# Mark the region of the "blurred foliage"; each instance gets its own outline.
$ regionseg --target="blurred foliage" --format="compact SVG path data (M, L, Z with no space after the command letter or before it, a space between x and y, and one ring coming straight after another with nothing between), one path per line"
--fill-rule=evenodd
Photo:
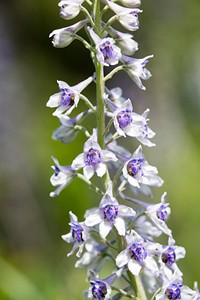
M58 120L52 116L52 110L45 107L48 97L57 91L57 79L63 80L73 85L93 74L93 67L88 53L78 42L74 42L66 49L54 49L48 36L52 30L66 26L66 22L59 18L59 12L56 1L38 0L9 0L1 2L0 17L0 85L1 95L0 126L1 156L0 177L1 181L0 238L1 245L0 254L0 300L30 300L34 298L51 300L74 299L83 299L82 292L88 286L85 282L85 270L74 270L75 257L66 259L65 253L70 250L71 245L66 245L59 236L68 232L68 213L71 209L81 219L86 209L97 204L96 195L77 179L56 199L52 199L48 196L52 188L49 182L51 174L51 155L57 157L62 165L70 164L73 158L81 152L84 139L82 133L72 144L65 146L51 139L51 132L59 126ZM200 226L199 184L200 172L200 61L200 29L199 24L200 0L152 1L143 0L140 30L134 33L135 38L140 44L140 49L135 56L140 57L154 53L154 58L148 66L153 75L152 79L145 83L147 89L145 93L138 90L127 76L117 74L111 86L122 85L125 95L133 100L135 110L140 113L147 107L151 108L150 116L150 126L157 134L155 141L158 146L154 149L145 149L145 153L150 163L157 166L165 184L161 189L153 191L156 203L164 190L168 192L167 201L171 203L172 215L169 221L178 245L185 246L188 255L180 264L186 284L192 285L195 280L200 280L199 258L200 240L199 230ZM94 92L91 87L85 91L90 98L94 98ZM90 131L94 121L92 117L87 126Z

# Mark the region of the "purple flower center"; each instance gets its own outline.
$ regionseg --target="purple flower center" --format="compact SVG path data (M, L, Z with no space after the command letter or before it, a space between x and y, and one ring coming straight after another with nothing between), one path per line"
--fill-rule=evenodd
M183 285L180 283L173 283L175 284L171 284L167 289L165 292L165 294L167 297L167 298L172 300L181 299L181 292L180 287Z
M163 263L164 263L168 266L170 267L176 260L176 255L173 247L169 247L166 251L162 253L162 259Z
M85 156L85 161L86 165L95 167L101 162L101 158L99 150L92 148L90 148L87 152Z
M133 177L141 170L143 161L144 161L144 158L140 157L142 158L137 158L136 160L136 158L129 161L127 165L127 171L129 175Z
M56 175L57 177L60 172L60 170L57 166L53 166L54 173L55 177Z
M158 218L162 220L162 221L166 221L168 217L168 213L166 209L168 207L164 204L162 205L161 205L159 209L158 209L156 213Z
M125 109L127 110L124 110L118 113L117 116L117 120L119 124L119 127L123 129L124 128L126 127L132 122L131 111L130 109Z
M72 236L74 240L75 241L79 243L83 242L84 241L83 236L83 229L79 224L69 223L69 224L71 227Z
M100 49L100 50L103 55L105 61L107 61L113 58L115 58L115 53L111 44L110 41L105 41L105 42L101 44Z
M133 243L129 249L131 254L131 258L132 257L137 261L142 262L147 257L147 253L145 249L142 244L143 243Z
M105 283L103 281L97 280L98 281L94 281L90 282L92 286L92 294L94 298L94 299L101 300L105 299L105 297L107 293L107 287Z
M60 106L72 106L74 103L75 95L73 91L66 88L62 88L60 89L61 93Z
M109 221L109 222L113 223L115 219L118 215L118 207L113 205L107 205L104 207L103 208L104 219Z

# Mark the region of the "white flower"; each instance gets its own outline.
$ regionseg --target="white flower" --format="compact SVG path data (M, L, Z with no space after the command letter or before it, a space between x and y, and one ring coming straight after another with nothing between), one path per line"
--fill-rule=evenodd
M108 247L104 244L98 244L95 240L91 239L89 239L85 244L85 248L86 250L80 259L75 263L75 267L78 268L88 267L89 266L94 264L97 265L100 270L101 266L107 258L106 257L103 261L102 254L102 252Z
M116 258L116 265L120 268L126 265L128 266L128 268L133 275L137 276L140 272L143 267L146 268L152 272L152 275L156 275L157 276L159 271L156 263L151 254L151 252L152 244L148 242L144 241L144 239L138 234L133 230L128 234L126 236L127 248L121 252L120 252Z
M92 28L88 28L88 30L93 40L96 45L96 50L97 58L99 62L106 66L113 65L117 64L118 63L120 58L121 58L121 52L120 48L113 44L115 43L114 39L110 38L105 38L101 39L94 31Z
M145 212L146 214L153 222L158 228L160 230L166 234L170 236L171 236L172 232L171 231L166 224L166 221L171 212L169 205L169 203L165 203L165 199L167 194L166 192L162 195L161 200L161 202L157 204L148 205Z
M179 269L175 269L174 273L167 272L169 273L164 274L163 280L163 284L160 291L155 297L156 300L166 300L170 299L177 300L175 299L192 300L199 300L200 298L199 292L197 290L193 290L191 289L187 286L183 285L182 280L182 274Z
M138 44L134 39L133 41L133 36L129 33L124 33L116 30L112 28L111 27L111 32L114 36L114 38L116 43L120 48L122 53L126 55L131 55L137 51L138 49Z
M79 122L83 120L83 119L92 111L88 110L77 115L76 117L72 118L68 117L67 115L63 115L59 116L59 119L61 123L61 126L55 130L54 131L52 135L52 137L54 140L58 140L65 144L67 144L74 140L78 133L79 132L75 127L78 123Z
M108 5L110 9L114 11L117 16L118 21L120 22L123 27L131 31L136 31L139 27L138 13L141 13L142 11L142 10L135 8L126 8L119 5L113 2L106 0L106 4Z
M150 55L145 57L141 59L132 58L124 55L122 57L122 61L124 62L126 66L126 70L131 79L135 82L138 87L143 90L147 90L146 89L143 85L141 79L146 80L150 78L151 76L151 75L150 71L145 68L146 64L148 63L148 59L153 57L153 55Z
M89 238L89 228L85 226L84 222L78 222L78 220L77 216L70 211L69 213L70 217L70 222L69 224L71 228L70 232L68 234L62 235L62 239L68 243L73 243L73 247L70 253L67 254L67 256L69 256L73 254L75 250L79 248L78 252L77 252L76 256L79 257L82 253L85 243Z
M46 105L49 107L53 108L57 107L53 114L55 116L60 116L65 110L66 112L65 114L69 115L75 107L77 107L80 98L80 94L82 90L86 88L91 82L92 82L93 78L92 76L74 86L70 87L66 82L62 81L57 81L59 86L60 92L53 94L49 99Z
M133 110L132 104L130 100L131 99L128 99L119 107L114 111L114 125L119 135L126 137L126 135L137 138L141 143L145 145L151 147L156 145L149 141L149 138L152 138L155 134L147 125L148 119L146 118L149 111L149 109L146 110L142 115L136 114Z
M96 171L97 176L101 177L106 173L107 169L106 162L111 161L117 161L117 159L115 155L110 151L106 150L102 150L98 143L97 142L97 137L96 130L93 130L93 133L91 137L85 142L84 147L84 151L75 158L72 163L72 168L76 170L83 168L83 173L86 178L89 179L93 176Z
M159 244L157 256L158 254L158 260L161 266L161 270L165 267L167 267L173 270L177 269L178 268L176 264L177 261L185 257L186 252L184 247L176 246L175 244L175 240L171 237L169 237L167 246L161 245L160 246Z
M85 1L83 0L72 0L74 1L68 0L61 0L58 5L60 8L60 16L66 20L69 20L75 18L79 13L81 9L81 4Z
M109 183L108 189L106 193L102 199L100 203L99 208L87 211L86 216L85 224L90 227L94 226L98 224L99 224L99 232L101 237L104 238L108 235L111 230L113 226L115 226L119 234L120 235L125 236L126 228L124 218L134 217L135 215L135 211L131 208L124 205L119 205L117 199L113 197L112 188L112 183Z
M122 95L122 89L119 87L115 87L117 88L114 88L108 91L109 97L110 100L117 106L123 105L122 104L125 100L125 99Z
M50 193L50 196L53 197L57 196L66 186L70 184L70 183L73 179L75 175L75 171L70 167L72 166L61 166L58 161L58 160L53 157L52 158L55 164L55 166L52 166L53 170L54 170L54 174L51 176L50 181L53 186L58 186L58 187L55 191Z
M138 188L140 187L140 183L141 184L160 187L163 183L163 180L157 175L158 173L157 168L152 166L148 164L148 162L144 159L141 146L139 146L133 154L130 160L127 161L124 166L122 171L125 178L132 185Z
M53 38L52 42L54 47L61 48L68 46L74 39L74 34L79 30L86 24L87 20L83 20L78 22L77 23L70 26L59 29L57 29L50 33L49 37L53 37Z

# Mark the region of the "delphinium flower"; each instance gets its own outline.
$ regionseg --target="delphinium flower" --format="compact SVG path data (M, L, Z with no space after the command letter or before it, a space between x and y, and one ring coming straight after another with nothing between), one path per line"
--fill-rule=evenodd
M75 107L77 107L80 98L80 94L82 91L84 89L91 83L93 79L91 75L89 78L85 80L74 86L70 87L66 82L62 81L57 81L59 86L60 92L53 94L49 99L46 105L52 108L57 107L57 108L53 114L54 116L58 116L62 114L65 110L67 115L69 115Z
M67 256L71 256L78 247L79 249L76 255L77 255L79 258L81 254L86 241L89 239L89 228L86 226L85 226L84 222L78 222L78 219L76 215L71 212L70 213L70 222L69 224L71 228L70 232L68 234L62 235L63 240L67 242L68 243L73 243L73 247L71 251Z
M158 173L157 168L150 165L148 163L145 159L144 156L142 152L142 148L140 145L133 154L131 158L124 164L123 171L123 175L128 182L132 185L139 188L141 183L142 184L153 186L160 186L163 184L163 180L157 175Z
M72 166L61 166L56 158L53 157L53 160L55 164L56 165L52 166L54 173L51 177L50 180L52 185L54 186L58 186L58 187L55 191L50 193L50 196L53 197L58 195L66 186L70 184L71 180L72 181L76 174L74 170L70 167Z
M90 227L99 224L99 233L102 238L106 238L114 225L117 230L119 234L120 235L125 236L126 228L125 222L125 218L131 217L131 218L135 216L135 211L131 208L124 205L120 205L117 200L117 199L113 197L112 190L112 185L110 182L108 189L106 193L103 197L98 208L94 210L86 212L86 215L85 224Z
M149 60L154 55L147 55L142 58L132 57L140 46L133 38L132 33L139 29L140 0L118 0L119 4L114 0L63 0L58 3L60 10L60 15L65 21L72 20L78 16L79 20L62 28L54 30L50 35L54 47L63 48L69 45L76 39L88 50L94 66L94 71L92 76L85 75L87 79L73 86L63 81L58 80L59 91L50 97L47 103L48 107L55 108L53 115L58 118L60 125L53 133L53 139L67 145L76 138L79 131L84 135L83 152L62 167L54 157L53 174L50 179L52 185L56 186L56 190L50 193L51 198L57 196L73 180L83 180L95 195L91 197L95 202L92 208L87 208L83 220L79 222L77 216L70 211L70 232L61 236L65 242L72 244L72 248L67 257L75 253L78 259L75 263L75 267L88 269L86 277L90 284L89 288L83 293L86 298L97 300L118 300L123 297L141 300L174 300L178 299L187 300L200 300L200 295L196 284L193 290L183 284L183 275L178 266L178 260L185 257L185 248L177 246L171 230L166 223L171 211L169 204L165 202L166 192L161 196L160 202L154 202L152 188L161 187L163 183L156 167L150 165L147 161L142 148L155 146L153 139L155 132L148 126L150 109L148 108L141 114L137 113L133 107L131 99L123 96L124 92L119 85L112 88L108 87L107 83L118 71L123 71L136 83L136 87L144 91L143 81L151 78L151 73L146 67ZM82 93L92 81L95 86L95 95L86 96L87 90ZM85 120L89 115L93 115L96 121L93 129ZM81 99L86 107L80 113L80 107L76 108ZM118 21L126 32L114 26ZM135 140L136 144L123 141L127 138ZM167 241L159 243L159 239L162 234ZM84 30L86 35L79 35ZM142 193L143 200L139 199ZM150 197L150 202L145 200Z
M157 275L159 271L156 263L152 255L151 254L151 249L152 245L151 243L146 241L138 234L134 231L132 230L131 232L126 235L127 248L121 252L120 252L116 258L116 263L119 268L125 266L123 265L127 265L129 270L132 274L137 276L139 274L143 267L146 268L152 272L152 274Z
M86 178L89 179L93 176L95 172L100 177L101 177L105 174L107 169L106 164L106 162L111 161L116 161L117 159L115 155L110 151L101 149L101 148L97 142L97 135L95 130L94 129L92 136L85 142L84 147L84 151L75 158L72 163L72 168L76 170L83 168L83 173Z

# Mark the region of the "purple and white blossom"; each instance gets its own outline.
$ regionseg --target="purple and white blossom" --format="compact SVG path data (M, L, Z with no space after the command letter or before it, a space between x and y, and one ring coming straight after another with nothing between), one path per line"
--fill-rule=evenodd
M87 20L85 19L86 20L82 20L70 26L59 29L57 29L50 33L49 37L53 37L53 38L52 42L54 47L61 48L66 47L73 41L75 37L74 38L75 33L79 30L86 24Z
M90 227L92 227L98 224L99 224L99 233L102 238L105 239L106 237L112 229L113 225L117 230L119 235L125 236L126 230L125 218L133 218L135 215L135 211L131 208L124 205L120 205L117 200L117 199L113 197L112 188L112 183L109 183L108 189L106 193L103 197L98 208L86 211L86 215L85 224Z
M90 179L96 172L97 176L101 177L106 173L107 169L106 163L109 161L117 161L115 154L108 150L102 150L98 143L97 142L97 135L96 130L93 130L93 133L91 137L85 142L84 146L83 153L79 154L73 161L72 164L72 168L76 170L83 168L83 173L86 178Z
M131 99L128 99L119 107L113 112L114 118L114 125L116 129L118 134L125 137L128 136L134 137L140 141L143 144L150 147L155 146L155 144L148 140L150 138L154 137L155 133L147 126L148 121L147 116L149 109L146 110L142 115L136 114L133 110L132 104L130 100Z
M153 222L158 228L160 230L166 234L170 236L172 235L171 231L166 224L166 221L169 216L171 212L171 210L169 206L169 203L165 203L165 199L167 194L166 192L162 195L161 200L161 202L157 204L154 204L148 205L145 212L146 214Z
M125 164L122 171L124 177L131 185L135 187L140 188L140 184L142 184L151 186L155 186L159 187L163 184L163 180L157 175L158 173L157 168L150 165L148 163L145 159L143 154L142 152L142 148L140 145L133 154L131 158Z
M124 28L128 29L126 30L134 31L138 30L139 26L138 13L140 13L143 11L137 8L126 8L115 3L107 0L104 0L111 10L114 11L118 20Z
M107 300L111 299L110 296L112 291L111 286L111 285L118 276L116 273L115 273L110 276L102 280L96 275L96 276L97 277L90 281L90 286L88 290L84 292L84 296L85 298L89 298L95 300Z
M91 114L91 110L87 110L79 114L76 117L72 118L68 117L70 116L64 115L62 114L59 118L59 120L61 124L61 126L59 127L53 132L52 137L54 140L58 140L65 144L67 144L74 140L78 133L79 132L76 127L78 123L84 119L90 112Z
M182 272L179 271L181 270L176 269L170 276L169 273L162 279L164 279L163 284L160 290L160 291L155 297L156 300L169 300L167 299L174 300L180 299L189 300L198 300L199 298L199 292L195 290L190 289L189 287L184 285L182 279Z
M53 197L57 196L66 186L68 186L76 175L76 173L72 168L71 166L61 166L56 158L52 157L53 160L55 164L52 168L54 170L54 174L51 176L50 181L53 186L58 186L58 187L55 191L50 193L50 196Z
M121 52L120 48L115 45L115 40L111 38L110 37L101 39L94 31L92 28L88 28L90 35L94 42L96 46L96 53L98 61L105 66L114 65L118 64L119 61L121 57Z
M55 116L59 116L65 111L66 111L65 115L69 115L78 104L80 98L80 94L84 88L85 89L92 81L94 77L91 76L85 80L74 86L69 86L66 82L62 81L57 81L59 86L60 92L53 94L49 99L46 105L49 107L53 108L57 107L53 114Z
M79 13L81 9L81 4L85 1L83 0L72 0L74 1L68 0L61 0L58 5L60 8L60 15L63 19L68 20L75 18Z
M69 213L70 217L70 222L69 224L71 228L70 232L68 234L62 235L62 239L68 243L73 243L73 246L71 252L66 255L68 256L72 255L79 247L79 249L76 255L78 257L80 257L83 251L84 246L86 242L89 238L89 228L86 226L85 226L84 222L78 222L78 220L77 216L70 211Z
M132 274L136 276L141 272L142 268L145 268L151 271L154 276L158 276L159 271L158 268L157 264L154 259L152 254L151 253L152 244L151 243L144 240L136 231L132 230L131 231L130 233L126 235L127 248L118 254L116 258L116 265L120 268L126 265Z
M122 61L124 62L126 67L126 71L130 77L136 84L140 89L145 90L146 90L145 86L142 83L141 79L146 80L150 78L151 76L151 75L150 71L145 68L146 64L148 63L148 59L153 57L153 55L150 55L145 57L141 59L132 58L124 55L122 57Z

